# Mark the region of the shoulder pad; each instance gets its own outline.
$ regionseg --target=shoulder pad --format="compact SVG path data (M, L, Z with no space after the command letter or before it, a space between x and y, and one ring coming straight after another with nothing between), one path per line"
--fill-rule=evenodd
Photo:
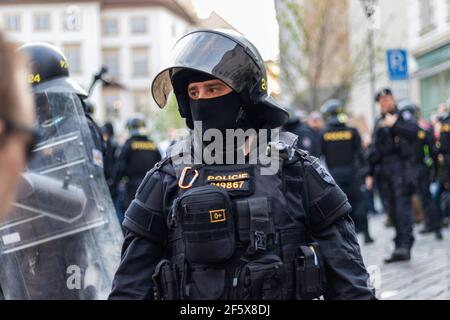
M306 194L308 204L307 215L307 222L313 232L318 232L330 226L342 217L351 211L351 207L345 194L335 182L330 173L322 166L317 158L307 156L307 160L303 162L304 170L304 194Z
M164 196L163 179L159 171L153 169L148 172L138 189L135 198L130 205L125 214L123 225L125 228L133 232L139 236L153 242L160 243L165 243L167 236L167 232L166 219L164 218L163 207L164 206L163 202Z

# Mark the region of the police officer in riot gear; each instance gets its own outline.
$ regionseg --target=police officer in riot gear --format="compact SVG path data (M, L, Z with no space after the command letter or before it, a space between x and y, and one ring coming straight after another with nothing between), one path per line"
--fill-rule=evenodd
M304 120L304 114L300 111L296 109L292 108L287 108L287 110L290 114L290 117L287 123L284 125L283 130L290 132L298 136L298 147L303 150L307 151L311 155L315 157L320 157L320 144L315 133Z
M66 58L60 50L50 44L38 42L32 42L22 46L18 49L28 56L31 70L28 81L36 91L43 87L58 87L65 88L76 94L80 98L90 131L95 144L96 148L101 154L97 155L99 164L102 160L100 156L104 153L104 146L100 129L92 118L93 104L87 100L88 94L83 88L70 77L69 66Z
M263 60L254 46L241 35L229 31L199 30L185 35L175 44L172 62L154 80L152 86L153 97L161 108L165 107L170 91L174 90L179 106L179 110L193 134L185 140L177 142L169 154L147 174L126 214L123 226L127 229L121 264L116 274L110 299L313 299L322 295L327 299L374 299L374 293L367 285L368 277L360 252L349 213L351 208L345 195L318 161L296 147L296 137L289 133L282 133L268 142L250 135L233 149L224 151L218 144L211 153L218 157L214 160L192 161L192 154L199 145L202 152L207 152L213 141L207 138L212 131L218 140L222 132L281 127L288 121L288 114L267 94L267 80ZM230 154L246 154L245 162L237 164L222 164L221 160ZM265 172L261 162L264 156L274 162L273 173ZM190 143L199 132L205 139L199 143ZM259 161L251 162L255 149L262 152L255 157Z
M380 188L384 201L384 205L394 225L396 232L395 249L391 257L384 261L387 263L410 260L410 252L414 242L411 197L414 192L414 182L410 175L414 169L411 165L411 160L414 156L415 150L414 145L417 140L419 128L412 114L408 112L399 112L392 92L388 87L378 92L375 98L380 107L381 115L375 124L372 142L368 155L368 167L366 181L366 185L369 190L373 187L373 176L377 173L380 183Z
M143 116L139 115L127 121L127 129L130 135L129 139L125 143L120 152L114 171L112 190L115 191L120 181L126 176L125 198L122 205L123 212L127 209L134 197L138 188L146 174L157 162L161 160L161 155L156 145L148 136L148 131L146 127L146 122Z
M38 43L23 46L20 50L29 56L32 65L28 79L32 86L36 110L36 129L39 133L36 147L32 150L33 156L22 176L22 182L17 192L17 199L7 219L2 221L0 251L0 284L7 299L106 299L112 277L120 258L119 246L122 239L119 223L115 217L113 204L104 178L100 151L96 147L85 116L80 96L85 92L69 78L68 64L63 54L51 45Z
M435 233L437 239L441 241L442 237L441 229L442 219L439 214L435 204L432 199L430 191L430 185L432 177L436 175L437 165L437 152L433 130L426 130L420 126L415 144L415 151L412 158L410 159L412 168L411 172L416 192L419 197L425 218L425 228L420 233ZM401 113L408 113L412 115L412 119L419 120L420 116L420 108L412 102L407 100L399 101L398 108Z
M356 128L352 128L347 125L348 117L341 100L333 99L327 101L321 108L322 113L326 122L326 126L322 136L322 140L321 144L322 148L322 154L330 172L338 184L348 197L352 208L351 216L356 225L356 231L364 234L366 244L374 242L369 233L367 214L365 210L363 195L361 188L362 183L361 168L364 163L364 157L362 147L360 134Z

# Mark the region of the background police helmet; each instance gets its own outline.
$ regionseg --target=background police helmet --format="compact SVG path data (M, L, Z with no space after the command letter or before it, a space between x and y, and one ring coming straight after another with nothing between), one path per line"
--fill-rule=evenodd
M141 115L138 115L134 117L129 119L126 124L127 129L129 132L130 136L146 136L148 133L146 125L145 117Z
M184 36L175 44L171 61L167 67L157 75L152 84L152 95L159 107L164 109L170 92L173 90L177 98L181 116L185 119L189 128L194 128L189 107L189 97L187 91L188 79L191 72L201 73L221 80L239 94L244 104L244 111L255 126L260 127L274 128L279 127L286 123L289 117L288 113L276 103L267 91L267 76L263 60L255 46L240 34L229 30L197 30Z
M40 92L44 90L71 92L76 94L83 98L87 97L86 91L74 81L70 77L69 70L69 66L66 58L62 52L54 46L46 43L35 42L22 45L18 50L28 57L30 65L30 73L28 76L28 81L32 86L33 92Z
M340 123L345 123L348 121L348 117L344 106L343 105L341 100L336 99L332 99L327 101L326 101L324 105L321 107L321 113L322 113L325 120L329 122L334 121Z
M374 98L375 102L379 102L380 98L382 97L389 96L393 96L392 90L389 88L384 88L377 92Z
M402 100L400 101L399 101L397 106L400 112L403 116L405 118L408 120L412 117L418 119L420 114L420 109L418 105L409 100Z

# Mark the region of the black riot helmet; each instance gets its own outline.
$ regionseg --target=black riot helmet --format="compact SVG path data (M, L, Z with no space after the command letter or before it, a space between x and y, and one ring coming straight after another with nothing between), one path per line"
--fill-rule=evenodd
M189 105L189 97L187 91L188 80L190 72L203 74L221 80L239 94L243 104L244 111L256 127L275 128L281 126L287 122L289 117L288 113L278 105L268 93L267 88L267 76L263 60L254 45L243 36L235 32L227 30L197 30L184 36L175 44L171 61L167 67L157 75L152 84L152 91L153 97L160 108L164 108L167 102L169 94L173 90L177 99L181 116L186 119L187 126L192 129L193 125Z
M323 116L326 121L331 122L346 123L348 120L347 112L346 112L345 108L342 103L341 100L336 99L333 99L326 101L322 107L321 108L321 112Z
M87 94L85 90L70 78L69 67L67 60L63 53L54 46L46 43L34 42L22 46L17 50L28 56L30 65L28 78L28 82L32 85L33 92L38 92L44 90L48 90L52 89L75 93L82 98L86 98Z
M128 120L126 124L127 129L129 132L131 136L146 136L148 133L146 125L145 117L142 115L136 115Z
M408 113L417 119L420 117L420 109L418 105L413 102L409 100L400 100L397 106L400 113L406 115L406 117L408 117Z
M391 89L389 88L382 88L382 89L378 91L375 95L374 100L378 103L382 97L389 96L393 96L393 93Z

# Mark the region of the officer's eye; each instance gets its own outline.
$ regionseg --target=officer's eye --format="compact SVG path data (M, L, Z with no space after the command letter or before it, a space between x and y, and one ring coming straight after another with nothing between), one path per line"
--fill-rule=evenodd
M193 89L189 89L188 92L189 97L193 99L197 99L199 95L199 90L196 88L191 88Z

